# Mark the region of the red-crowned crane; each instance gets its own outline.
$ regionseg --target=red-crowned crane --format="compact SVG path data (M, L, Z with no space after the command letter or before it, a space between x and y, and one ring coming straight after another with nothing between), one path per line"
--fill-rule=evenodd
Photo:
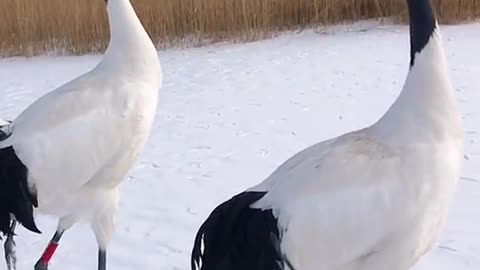
M100 63L90 71L43 96L26 109L11 123L3 126L0 135L0 230L7 238L5 245L7 263L10 269L15 267L13 262L15 258L13 236L17 220L31 231L38 232L33 216L33 208L38 207L38 212L59 218L57 230L35 267L36 270L45 270L64 232L77 222L86 222L90 224L98 243L98 270L106 270L106 251L114 229L116 212L119 204L119 193L118 186L139 155L149 135L156 111L158 94L162 78L157 51L138 18L129 0L110 0L106 2L110 29L110 43Z
M203 270L272 270L276 269L321 270L405 270L410 268L430 249L447 217L449 207L460 173L463 156L461 123L448 73L438 25L429 0L407 0L410 17L411 54L410 68L401 94L384 116L372 126L319 143L298 153L283 164L264 181L218 206L201 226L195 239L191 260L191 268Z

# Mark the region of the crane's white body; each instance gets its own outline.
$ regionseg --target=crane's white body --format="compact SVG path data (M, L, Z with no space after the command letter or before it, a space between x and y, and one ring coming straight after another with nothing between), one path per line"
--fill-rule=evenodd
M109 0L108 10L111 33L111 41L103 59L94 69L40 98L17 117L12 124L13 134L6 140L0 143L0 147L13 146L17 155L29 170L28 180L31 190L38 195L39 211L60 218L59 229L66 229L76 222L85 221L91 224L101 247L105 247L111 236L119 197L118 186L122 179L133 164L145 144L156 113L158 94L161 83L161 70L156 50L141 24L128 0Z
M436 31L424 50L416 56L416 62L410 71L401 95L386 114L373 126L313 146L299 153L286 162L262 183L249 190L267 192L265 196L251 207L273 210L282 236L281 249L297 270L408 270L432 245L446 219L450 202L460 173L463 156L460 117L456 107L453 90L448 78L440 35Z

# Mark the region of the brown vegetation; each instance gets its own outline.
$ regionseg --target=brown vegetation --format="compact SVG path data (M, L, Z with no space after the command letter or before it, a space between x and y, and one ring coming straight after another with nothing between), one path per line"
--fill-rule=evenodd
M361 19L391 16L402 19L406 17L404 0L131 0L145 26L159 47L181 44L195 45L223 40L244 41L265 37L277 31L359 20ZM108 39L108 31L103 0L0 0L0 55L34 55L53 51L68 54L79 54L102 51L105 47ZM433 0L442 23L454 23L480 17L480 0Z

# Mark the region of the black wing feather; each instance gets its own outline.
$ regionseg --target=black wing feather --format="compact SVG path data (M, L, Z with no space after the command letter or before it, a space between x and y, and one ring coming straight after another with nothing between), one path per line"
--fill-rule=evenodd
M274 216L271 210L252 209L250 206L255 202L261 199L267 192L244 192L225 202L216 208L202 225L199 230L196 236L192 252L191 265L192 270L242 270L246 269L255 270L283 270L285 264L290 264L281 253L280 244L280 232L277 224L277 220Z

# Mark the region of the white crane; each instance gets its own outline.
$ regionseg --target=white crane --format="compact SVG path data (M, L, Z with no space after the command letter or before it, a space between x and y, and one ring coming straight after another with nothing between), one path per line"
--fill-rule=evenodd
M285 162L264 181L227 201L215 209L199 229L194 244L191 261L191 269L254 270L289 269L306 270L406 270L416 263L418 259L430 249L446 219L449 206L461 168L462 158L462 129L452 87L448 77L444 54L437 22L429 0L407 0L410 17L411 43L411 56L410 69L401 94L384 116L372 126L325 141L305 149Z
M0 230L8 236L5 244L7 261L13 261L15 253L11 250L14 246L13 237L16 220L32 231L38 231L33 218L32 208L38 206L38 212L59 218L56 233L35 266L35 270L45 270L64 232L78 221L90 223L99 246L98 270L106 270L106 251L114 229L115 217L119 202L119 184L133 164L146 142L156 113L158 94L162 78L160 65L156 49L137 16L129 0L110 0L107 4L110 32L110 43L100 63L89 72L56 89L37 100L17 117L12 123L2 128L0 147L0 215ZM9 268L15 267L10 263Z

